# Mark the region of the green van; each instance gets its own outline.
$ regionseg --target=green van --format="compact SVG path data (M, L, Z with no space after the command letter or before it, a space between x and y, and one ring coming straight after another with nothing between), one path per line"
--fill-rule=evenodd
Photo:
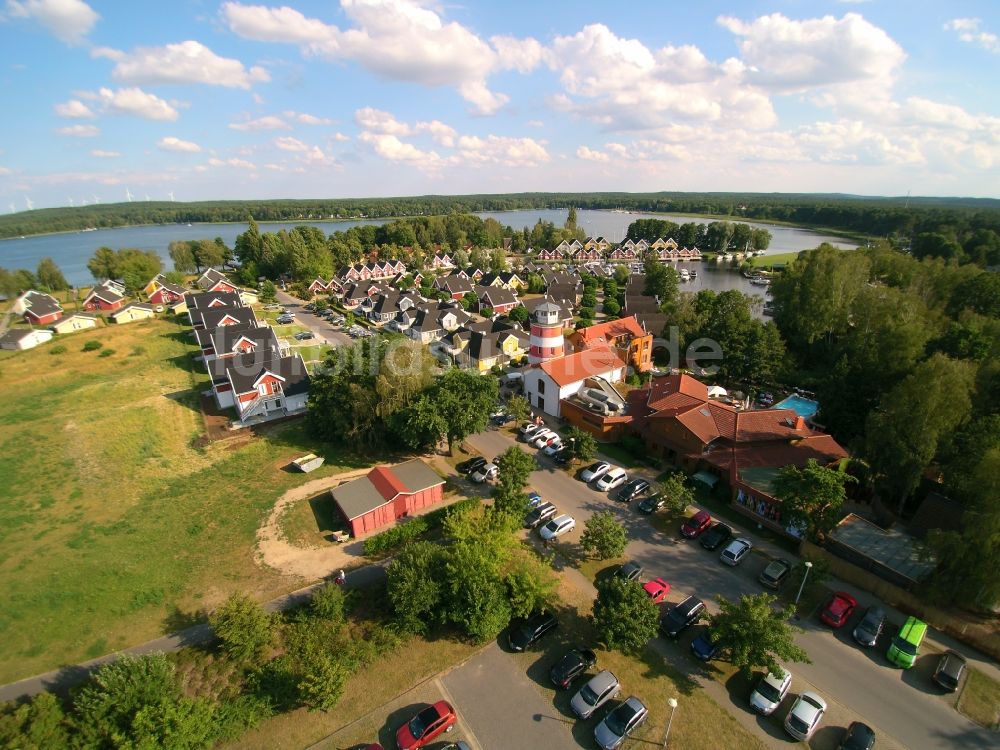
M904 668L910 668L914 666L918 655L920 646L927 630L927 624L915 617L910 616L897 635L893 640L887 652L887 659L895 665Z

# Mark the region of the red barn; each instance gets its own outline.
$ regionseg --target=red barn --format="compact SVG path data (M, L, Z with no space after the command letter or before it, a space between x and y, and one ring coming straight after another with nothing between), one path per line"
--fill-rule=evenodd
M352 535L357 538L376 531L418 511L438 504L442 501L444 480L419 458L393 466L376 467L365 476L343 484L331 490L331 495L345 521L350 525Z
M127 303L127 299L113 287L113 285L106 281L95 286L83 301L82 304L83 309L90 311L115 311L121 309Z

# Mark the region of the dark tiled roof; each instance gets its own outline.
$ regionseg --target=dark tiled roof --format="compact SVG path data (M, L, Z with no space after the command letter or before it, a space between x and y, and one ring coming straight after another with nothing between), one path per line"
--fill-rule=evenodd
M205 271L197 281L197 285L204 289L210 288L220 281L230 283L226 276L220 272L212 268Z
M304 362L299 355L278 357L269 352L255 352L221 360L235 394L246 393L254 390L256 382L267 372L284 379L282 390L286 396L297 395L308 391L309 377Z
M125 298L116 291L107 282L103 282L94 287L88 295L87 299L94 296L113 304Z
M195 331L200 347L205 348L211 346L216 354L232 352L234 347L241 339L245 338L255 343L258 348L266 348L277 353L278 347L277 338L272 328L266 326L262 327L250 325L234 325L232 326L220 326L211 330L203 329Z
M28 310L35 316L40 318L55 313L61 313L62 309L57 300L50 295L32 290L26 293L25 303L27 307L26 313Z
M211 293L205 292L192 294L188 297L187 304L189 310L202 310L210 308L213 302L221 303L226 307L244 307L243 302L239 294L234 292L215 292Z
M256 323L256 316L254 312L251 308L243 307L223 307L221 308L213 308L192 313L193 319L197 318L201 320L204 328L214 328L219 326L221 321L227 317L231 317L242 323L247 324Z

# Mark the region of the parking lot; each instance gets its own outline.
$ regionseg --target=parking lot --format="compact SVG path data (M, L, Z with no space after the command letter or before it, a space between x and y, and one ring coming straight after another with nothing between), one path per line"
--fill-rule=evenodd
M814 663L789 665L794 677L792 692L797 695L808 682L830 703L830 711L813 742L813 747L835 747L844 726L857 719L877 729L880 746L892 747L891 737L903 748L979 748L1000 746L996 736L972 723L953 708L954 697L935 687L928 677L936 657L926 645L916 667L907 671L894 668L885 660L883 642L871 650L855 646L849 634L873 597L845 586L859 600L859 609L844 628L834 631L820 623L813 613L806 613L798 624L806 631L795 639L807 652ZM717 594L732 600L764 590L755 579L773 556L784 556L796 563L794 556L762 543L745 527L733 530L756 541L752 554L736 569L721 564L715 554L673 533L663 534L633 507L616 502L555 467L547 459L540 459L542 467L532 475L530 487L577 520L577 529L560 538L560 544L576 545L582 533L584 521L594 512L611 509L630 534L626 555L644 566L644 580L662 576L673 586L668 599L673 604L690 594L700 597L712 610ZM490 460L514 443L510 433L498 430L475 435L467 442ZM773 742L783 734L776 720L767 720L759 731ZM666 645L683 653L694 636L692 631L678 643ZM735 696L732 711L751 712L743 697ZM900 622L888 624L884 638L889 638ZM793 701L787 698L781 709L786 712ZM688 660L689 670L700 668Z

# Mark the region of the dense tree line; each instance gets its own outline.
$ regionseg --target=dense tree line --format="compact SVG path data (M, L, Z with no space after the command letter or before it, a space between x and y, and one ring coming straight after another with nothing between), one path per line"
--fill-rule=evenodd
M690 222L679 224L668 220L652 219L639 219L630 224L627 231L626 239L638 240L643 239L651 243L660 238L667 239L672 238L682 247L695 247L716 252L724 252L730 250L744 252L750 250L766 250L772 238L771 233L762 228L755 228L748 224L740 222L717 221L708 223Z
M1000 236L1000 203L991 199L927 198L885 198L820 194L652 193L537 193L379 198L242 201L213 201L190 203L159 202L103 204L82 207L42 209L0 216L0 238L51 232L134 225L203 222L242 222L249 214L261 221L445 216L453 213L556 208L611 209L735 217L751 220L774 220L882 237L899 236L907 247L921 233L938 233L958 243L973 258L984 243L977 233L988 231ZM985 246L990 246L994 239L987 236ZM973 253L965 247L971 241Z
M13 297L30 289L51 293L69 290L70 286L57 264L50 258L43 258L39 263L34 273L27 269L17 269L12 271L0 266L0 296Z

